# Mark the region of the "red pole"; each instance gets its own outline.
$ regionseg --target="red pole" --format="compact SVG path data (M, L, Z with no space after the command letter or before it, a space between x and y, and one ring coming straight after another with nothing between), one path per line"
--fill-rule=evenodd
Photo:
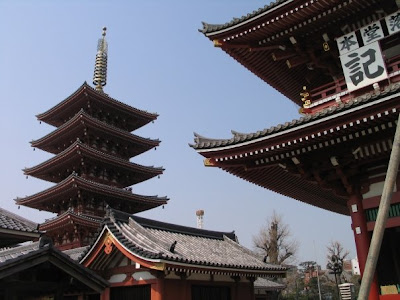
M362 196L358 193L354 193L356 194L351 195L348 201L348 205L350 212L352 220L352 227L355 241L356 245L357 254L361 275L363 276L368 254L370 242L370 236L367 230L367 225L366 218L362 203ZM375 277L372 283L370 292L369 296L369 300L379 300L379 289L377 281Z

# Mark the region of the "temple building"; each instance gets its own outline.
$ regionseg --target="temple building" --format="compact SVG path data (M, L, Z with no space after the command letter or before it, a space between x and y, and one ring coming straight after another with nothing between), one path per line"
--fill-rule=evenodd
M280 290L281 286L265 286L266 278L280 278L286 275L287 267L270 264L254 253L240 245L234 232L223 232L194 228L142 218L134 214L166 204L169 198L164 197L139 195L132 192L132 186L162 174L164 168L148 167L132 163L130 159L159 145L159 140L145 139L130 133L156 119L157 115L137 109L112 98L102 90L106 83L107 47L104 28L103 37L99 41L95 67L94 88L85 83L71 95L47 111L37 116L38 120L57 127L54 131L31 143L33 147L52 153L53 157L38 165L23 170L26 175L52 182L52 186L34 195L16 199L16 204L56 213L55 217L37 226L18 218L15 224L8 222L7 214L0 212L0 226L4 224L2 234L7 233L8 244L26 241L30 237L33 242L0 249L0 299L17 299L122 300L126 299L147 300L214 300L255 299L255 291L265 299L267 291ZM26 230L19 240L13 238L20 230Z
M232 132L233 136L229 139L209 138L196 134L192 147L205 158L204 165L219 168L252 183L313 206L351 217L360 269L363 274L385 179L400 107L400 19L399 2L394 0L362 1L277 0L253 12L223 24L216 25L205 23L200 31L218 47L265 82L299 106L299 111L303 116L296 120L250 133ZM397 291L400 283L400 193L396 188L393 195L375 277L370 292L370 299L400 299L398 294L385 295L388 290ZM397 175L397 187L400 182Z

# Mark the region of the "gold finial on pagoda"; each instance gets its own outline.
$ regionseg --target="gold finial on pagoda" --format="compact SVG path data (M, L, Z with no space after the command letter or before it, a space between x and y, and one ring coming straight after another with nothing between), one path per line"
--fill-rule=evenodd
M308 109L311 104L311 100L310 93L308 91L306 86L303 86L303 90L304 91L300 92L301 99L303 103L303 107Z
M103 37L98 40L97 52L96 56L94 73L93 80L93 84L95 85L95 89L98 91L103 92L103 88L106 84L107 74L107 59L108 45L105 39L106 33L106 27L104 27L103 30L102 36Z

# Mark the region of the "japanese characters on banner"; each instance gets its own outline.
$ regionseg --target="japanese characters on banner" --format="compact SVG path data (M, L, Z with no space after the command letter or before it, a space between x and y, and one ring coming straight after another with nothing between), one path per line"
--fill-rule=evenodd
M336 39L347 86L349 91L352 91L372 84L388 77L385 67L384 59L379 45L379 41L386 36L396 33L400 31L400 11L387 16L384 20L379 20L361 28L358 32L361 39L357 39L357 30ZM385 34L384 26L386 26L386 31L389 34Z
M341 62L348 90L348 91L352 91L367 86L384 79L388 77L378 41L377 41L340 56Z

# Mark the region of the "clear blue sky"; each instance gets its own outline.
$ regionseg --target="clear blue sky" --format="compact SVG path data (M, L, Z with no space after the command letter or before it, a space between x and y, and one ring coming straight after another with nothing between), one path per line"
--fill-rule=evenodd
M274 210L283 216L295 237L301 243L297 261L317 260L325 266L326 247L331 240L338 240L355 256L354 240L350 226L350 218L309 206L258 187L217 169L204 167L201 156L187 145L193 141L193 131L208 137L229 138L231 129L241 132L253 132L299 118L298 108L219 49L213 47L212 43L198 31L203 20L209 23L224 23L248 13L267 3L259 0L213 0L191 1L180 0L164 1L28 1L2 0L0 4L0 91L2 114L0 121L1 146L0 150L1 172L0 206L39 223L53 215L22 207L18 209L13 199L38 192L51 185L36 178L25 178L21 169L33 166L50 157L48 153L30 148L29 141L39 138L53 130L51 126L39 123L34 115L44 112L71 94L85 81L91 82L97 43L103 26L108 26L107 37L109 45L107 93L114 98L141 109L160 114L155 124L150 124L135 133L145 137L158 138L163 142L158 148L133 159L138 164L163 166L166 170L160 179L155 178L132 188L137 193L170 197L168 205L141 214L142 216L189 226L196 226L195 210L205 209L204 225L207 230L235 231L243 245L252 248L252 238Z

